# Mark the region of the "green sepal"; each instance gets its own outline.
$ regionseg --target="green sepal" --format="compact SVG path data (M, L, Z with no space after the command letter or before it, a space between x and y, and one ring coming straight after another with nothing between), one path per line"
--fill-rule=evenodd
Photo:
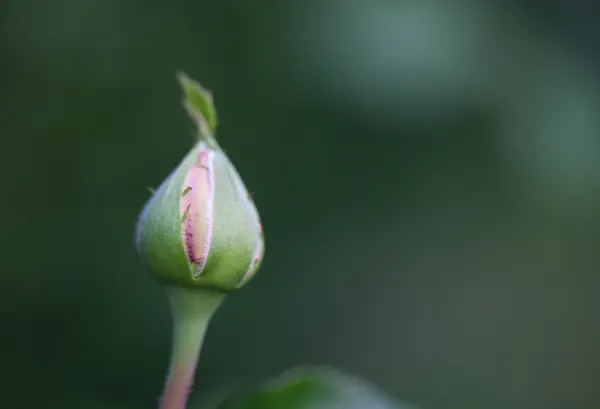
M263 241L262 235L259 231L259 215L242 181L233 165L222 151L216 151L214 155L214 177L215 189L213 221L213 235L206 265L199 278L216 282L232 290L245 283L244 276L251 266L253 262L254 251L259 241Z
M185 188L183 184L188 170L194 165L202 146L201 144L197 144L170 175L165 180L147 202L139 217L137 228L136 241L140 255L151 275L159 281L169 284L187 286L200 284L193 277L183 243L182 232L182 219L179 208L182 193Z
M178 72L177 77L184 93L184 105L192 120L196 121L199 128L199 137L208 141L212 148L212 143L216 142L213 136L215 134L218 124L218 120L216 110L214 105L212 93L196 81L183 72Z

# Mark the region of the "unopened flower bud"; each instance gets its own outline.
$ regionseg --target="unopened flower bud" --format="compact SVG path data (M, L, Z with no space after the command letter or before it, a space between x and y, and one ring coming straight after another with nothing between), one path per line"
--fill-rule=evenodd
M227 291L231 291L245 284L255 273L263 256L264 246L262 230L258 214L251 197L235 168L217 143L214 134L217 122L211 94L182 73L179 78L185 94L184 102L186 108L198 127L198 141L184 159L156 191L146 204L138 221L136 236L138 250L150 273L163 283L189 287L204 287Z

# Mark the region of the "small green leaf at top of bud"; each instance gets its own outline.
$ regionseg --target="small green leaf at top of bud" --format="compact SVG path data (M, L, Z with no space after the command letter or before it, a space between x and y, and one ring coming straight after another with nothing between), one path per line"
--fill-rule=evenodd
M200 128L200 132L208 131L211 135L215 133L218 125L217 113L214 105L212 93L190 77L186 73L179 72L177 76L185 95L184 104L188 113L193 120L197 121ZM204 124L206 130L202 129Z

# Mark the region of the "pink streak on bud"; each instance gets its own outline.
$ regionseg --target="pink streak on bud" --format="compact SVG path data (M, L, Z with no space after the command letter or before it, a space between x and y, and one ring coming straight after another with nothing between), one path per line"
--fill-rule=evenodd
M205 148L199 153L197 162L188 172L184 181L182 196L180 203L180 214L183 224L182 232L185 249L189 262L198 265L197 275L199 275L205 267L212 238L212 222L214 195L214 177L212 165L214 152Z

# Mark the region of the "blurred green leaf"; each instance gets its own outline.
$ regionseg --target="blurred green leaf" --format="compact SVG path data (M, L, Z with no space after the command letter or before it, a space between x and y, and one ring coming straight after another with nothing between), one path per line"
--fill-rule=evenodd
M301 368L294 370L255 388L237 394L223 402L218 409L409 409L409 406L395 402L388 396L362 380L329 368Z

